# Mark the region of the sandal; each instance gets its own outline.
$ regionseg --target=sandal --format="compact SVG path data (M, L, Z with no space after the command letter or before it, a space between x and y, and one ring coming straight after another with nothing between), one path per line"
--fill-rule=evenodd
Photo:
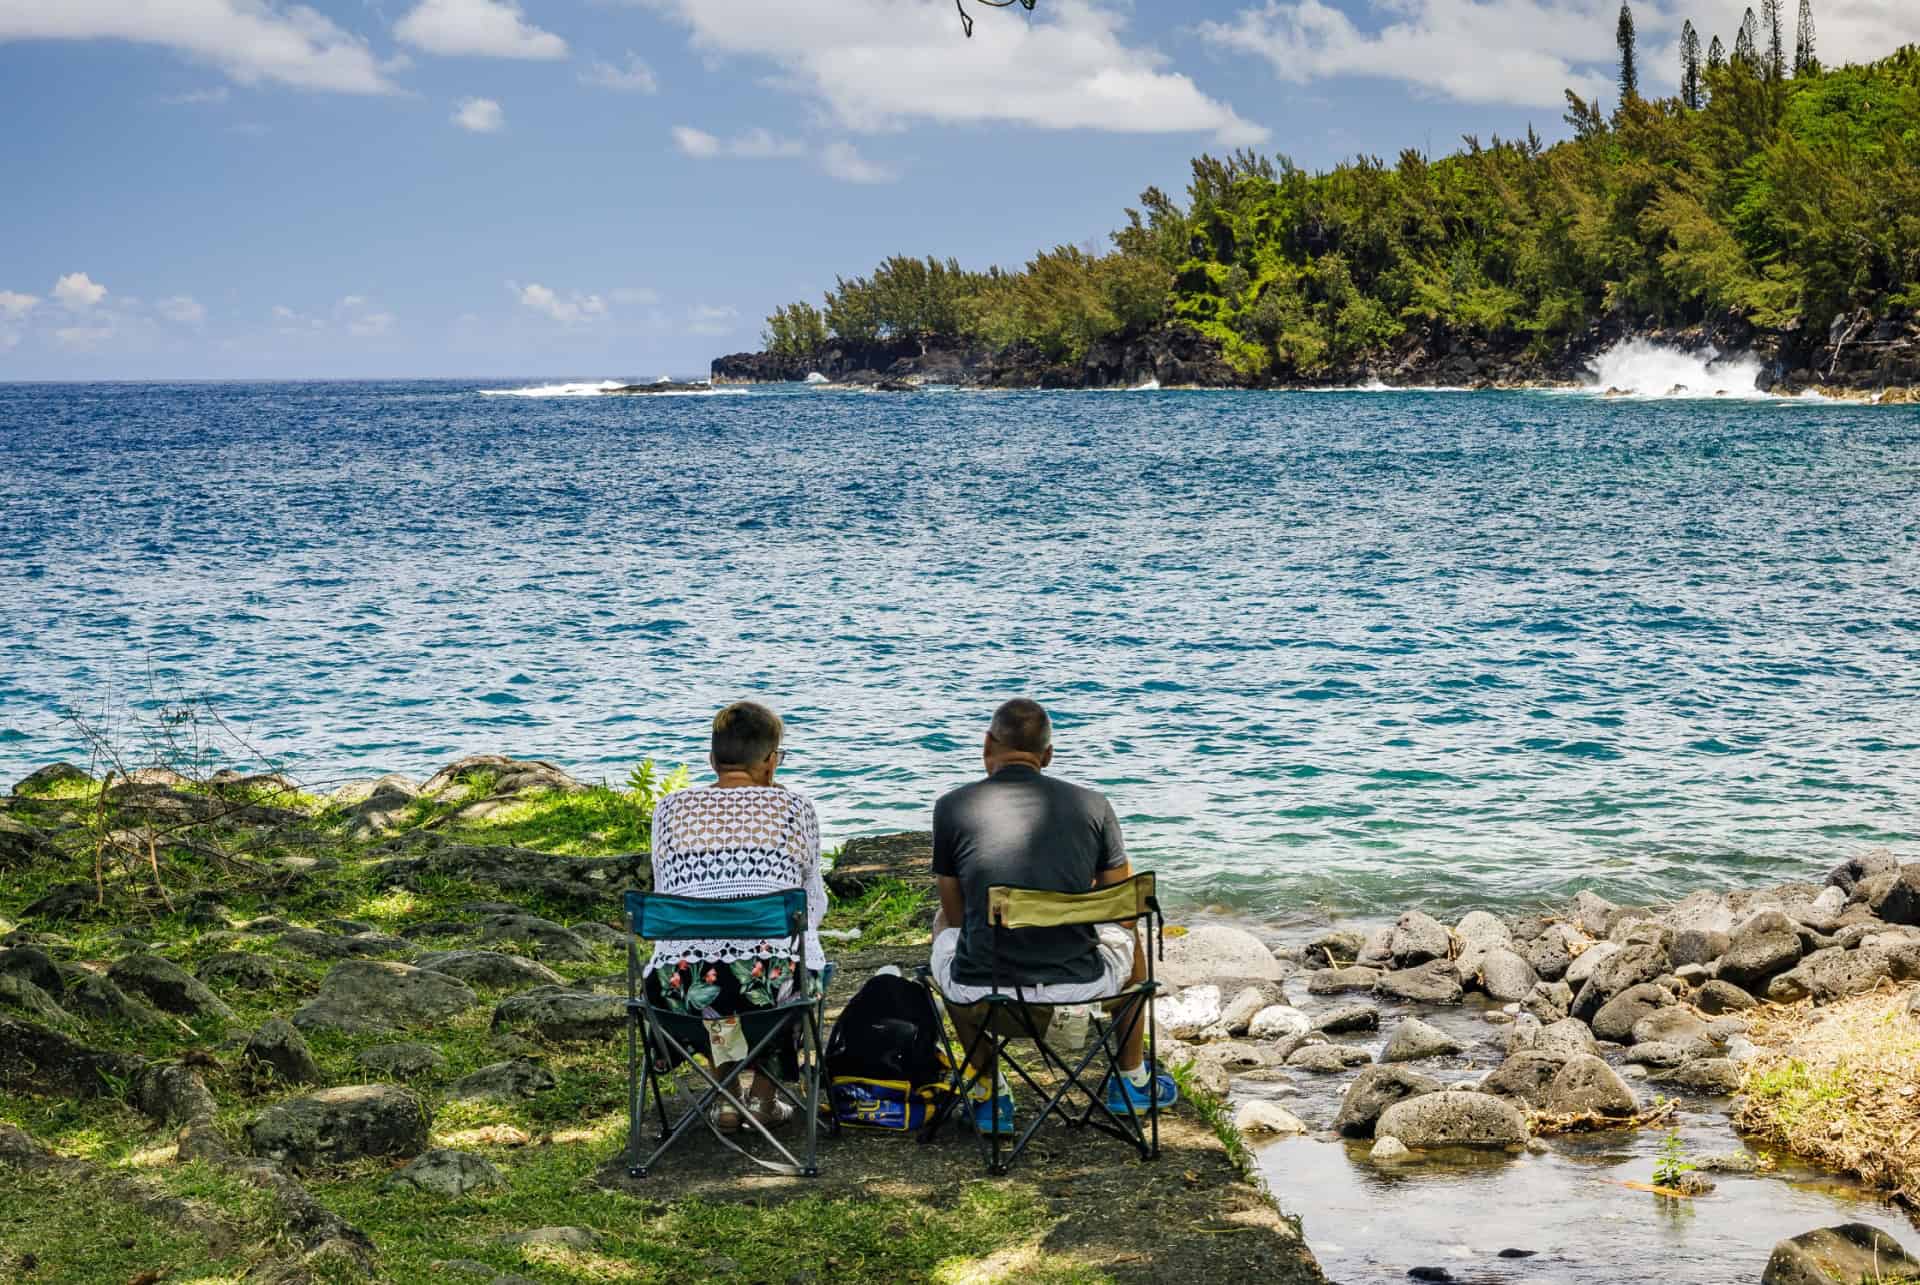
M711 1125L722 1132L736 1132L746 1127L744 1119L739 1111L729 1104L716 1103L708 1106L707 1117Z
M794 1117L796 1113L792 1105L784 1100L776 1098L764 1108L757 1102L748 1103L748 1110L762 1125L770 1130L779 1128L789 1123ZM743 1132L750 1131L751 1126L743 1120L740 1127Z

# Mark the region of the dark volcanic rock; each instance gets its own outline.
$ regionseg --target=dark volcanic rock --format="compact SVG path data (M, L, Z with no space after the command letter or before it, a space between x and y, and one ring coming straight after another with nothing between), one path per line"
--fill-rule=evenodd
M275 1018L266 1022L249 1038L242 1052L242 1061L255 1075L288 1085L322 1083L323 1076L305 1040L295 1028L283 1019Z
M447 1094L450 1099L486 1100L508 1102L531 1098L556 1087L557 1081L549 1070L523 1057L484 1066L448 1086Z
M54 762L36 770L12 786L12 793L16 796L32 796L44 794L65 785L90 785L94 779L85 772L72 764L64 762Z
M1693 1003L1702 1011L1710 1015L1743 1011L1757 1006L1758 1001L1743 989L1727 982L1716 979L1705 982L1693 996Z
M1331 1034L1339 1034L1378 1030L1380 1022L1380 1014L1378 1008L1370 1004L1360 1003L1349 1003L1330 1009L1313 1020L1312 1029Z
M23 945L0 951L0 974L19 976L39 987L57 1002L62 996L66 988L60 970L46 953L37 947Z
M471 1192L505 1186L505 1178L499 1169L482 1157L455 1150L437 1149L424 1153L394 1173L386 1182L389 1188L406 1188L450 1198L463 1196ZM490 1279L505 1279L492 1276L488 1268Z
M1596 1056L1580 1055L1566 1062L1548 1087L1546 1094L1547 1109L1557 1114L1592 1114L1615 1118L1631 1117L1638 1111L1637 1103L1632 1092L1621 1077Z
M1885 849L1878 849L1844 860L1830 872L1826 880L1828 886L1836 887L1851 896L1863 882L1874 877L1896 873L1900 865L1892 853Z
M304 1029L329 1029L365 1033L382 1033L438 1023L478 1003L476 994L462 983L444 975L403 964L350 959L335 966L323 981L317 997L293 1015L294 1024Z
M447 1061L445 1055L432 1045L418 1042L400 1042L375 1045L360 1052L355 1059L356 1066L378 1075L405 1079L423 1076L443 1068Z
M108 970L108 977L124 990L140 994L156 1007L166 1012L192 1017L209 1016L221 1020L233 1020L235 1013L203 983L172 963L151 954L134 954L121 958Z
M1668 971L1668 955L1658 946L1649 944L1627 945L1603 960L1577 992L1572 1010L1572 1016L1590 1022L1608 1002L1632 987L1653 981ZM1602 1034L1601 1038L1616 1038Z
M21 867L57 855L57 849L49 838L36 828L0 812L0 869Z
M1730 945L1720 960L1718 976L1737 985L1750 986L1791 967L1802 957L1802 944L1794 922L1781 912L1769 909L1754 915L1737 927L1731 935Z
M595 1042L614 1039L624 1030L626 1015L624 998L615 996L549 986L535 988L504 1000L496 1007L492 1020L493 1029L524 1030L555 1042Z
M483 950L458 950L424 955L415 961L415 967L449 976L470 984L499 989L519 989L535 985L561 985L565 979L545 965L519 956Z
M1902 925L1920 925L1920 861L1901 867L1897 875L1877 881L1884 884L1870 896L1867 903L1875 916L1888 923Z
M1444 1090L1398 1102L1383 1112L1375 1127L1376 1136L1394 1136L1411 1148L1460 1147L1488 1148L1519 1147L1525 1143L1529 1134L1524 1116L1506 1101L1483 1093Z
M1411 911L1402 915L1394 926L1389 943L1389 950L1393 960L1401 969L1409 969L1432 961L1449 959L1451 952L1451 937L1447 929L1436 920L1420 911Z
M1571 1059L1551 1052L1522 1051L1514 1054L1480 1082L1480 1092L1514 1099L1536 1109L1544 1109L1554 1080Z
M1777 1243L1761 1277L1761 1285L1857 1285L1861 1282L1896 1281L1920 1278L1920 1261L1908 1255L1897 1241L1869 1225L1855 1223L1814 1230Z
M231 986L246 991L272 990L286 975L288 966L278 959L263 955L241 952L227 952L208 957L195 971L202 982Z
M1596 1038L1616 1043L1630 1043L1635 1025L1658 1010L1673 1005L1673 997L1661 987L1648 983L1642 983L1631 987L1611 1000L1595 1014L1590 1024Z
M1334 1123L1334 1128L1343 1135L1351 1137L1373 1137L1375 1123L1386 1109L1395 1103L1423 1094L1439 1092L1443 1087L1440 1081L1399 1066L1373 1065L1362 1069L1349 1087Z
M1381 976L1380 970L1355 966L1317 971L1308 975L1307 986L1310 995L1326 995L1356 991L1372 991Z
M861 837L848 840L825 878L828 889L836 897L847 900L857 899L879 882L896 881L932 892L932 832L902 832L891 834Z
M431 1116L423 1102L409 1091L390 1085L358 1085L329 1089L272 1104L244 1129L253 1154L303 1167L343 1163L367 1157L417 1155L427 1143Z
M1379 992L1416 1002L1442 1004L1459 1003L1464 996L1458 976L1450 960L1442 958L1411 968L1385 973L1379 977L1375 987ZM1314 974L1318 977L1328 974Z

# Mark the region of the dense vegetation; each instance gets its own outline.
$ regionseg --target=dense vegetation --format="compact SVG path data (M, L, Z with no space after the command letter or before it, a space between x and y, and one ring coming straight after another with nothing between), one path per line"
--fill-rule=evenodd
M1184 322L1220 344L1229 363L1248 376L1312 376L1385 350L1408 331L1429 327L1547 349L1609 314L1640 324L1681 325L1735 315L1765 329L1826 328L1836 315L1863 307L1882 316L1920 305L1920 47L1909 47L1874 65L1823 68L1814 56L1811 11L1802 3L1799 40L1782 38L1778 0L1767 0L1768 32L1749 13L1728 59L1717 36L1703 64L1697 35L1684 40L1680 96L1642 99L1630 16L1621 14L1621 100L1611 112L1568 92L1567 142L1465 138L1463 150L1435 161L1410 148L1392 162L1366 155L1320 175L1249 152L1195 159L1184 205L1150 187L1104 253L1065 245L1040 253L1019 271L966 271L953 261L892 256L867 276L837 279L822 308L796 302L767 318L768 351L799 362L829 342L938 338L999 349L1027 344L1050 360L1078 360L1095 341Z

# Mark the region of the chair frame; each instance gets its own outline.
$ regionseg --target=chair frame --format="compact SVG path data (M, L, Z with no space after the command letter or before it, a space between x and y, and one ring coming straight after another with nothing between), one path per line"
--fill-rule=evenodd
M627 936L627 1055L629 1123L626 1151L628 1176L645 1179L660 1158L698 1123L703 1123L720 1143L757 1165L777 1174L812 1178L819 1175L817 1146L822 1102L828 1100L831 1078L825 1067L823 1029L826 994L836 968L831 962L815 975L806 966L807 898L802 888L729 900L691 898L635 891L625 893ZM792 937L797 993L785 1003L750 1014L779 1018L726 1075L720 1076L696 1055L711 1057L711 1047L692 1047L674 1034L672 1026L706 1020L657 1008L648 997L642 979L638 941L659 936ZM796 1023L802 1035L804 1098L775 1078L775 1091L804 1115L806 1135L803 1157L787 1147L750 1111L737 1093L739 1078ZM676 1058L695 1069L706 1087L677 1121L669 1122L664 1096L662 1067ZM707 1112L724 1099L781 1158L762 1159L725 1135ZM642 1157L642 1119L649 1090L660 1122L653 1149ZM671 933L649 934L650 923L671 916L674 927ZM838 1135L839 1123L829 1114L828 1132ZM777 922L778 931L762 931Z
M929 1144L950 1115L963 1104L971 1109L971 1090L990 1075L997 1077L1003 1061L1043 1103L1036 1116L1011 1144L997 1128L982 1136L982 1149L990 1174L1005 1174L1051 1115L1073 1129L1091 1126L1135 1147L1143 1161L1159 1158L1159 1105L1156 1096L1142 1112L1128 1099L1124 1116L1106 1104L1105 1083L1119 1074L1120 1032L1139 1020L1146 1021L1146 1047L1151 1049L1158 1035L1152 1001L1162 988L1154 974L1155 962L1164 952L1164 922L1152 872L1142 872L1125 881L1079 894L1062 894L1053 890L1004 885L989 887L989 920L993 927L993 991L976 1002L962 1003L948 999L926 966L919 970L920 981L947 1007L986 1008L973 1042L959 1059L943 1023L942 1034L954 1072L954 1092L922 1130L918 1141ZM1007 923L1008 893L1038 892L1053 898L1108 899L1119 886L1135 888L1134 914L1066 921L1090 926L1121 922L1137 929L1145 920L1147 976L1123 987L1114 995L1082 1001L1051 1002L1028 999L1020 982L1005 987L1001 949L1007 934L1021 926ZM1097 1006L1089 1027L1097 1037L1072 1064L1048 1044L1033 1011L1073 1007L1079 1003ZM1021 1038L1033 1040L1043 1067L1050 1067L1063 1077L1051 1093L1006 1049L1010 1041ZM1106 1074L1092 1087L1081 1078L1098 1058ZM973 1055L985 1047L989 1053L987 1073L973 1070ZM1067 1101L1076 1090L1087 1101L1084 1109L1068 1106ZM1011 1035L1002 1014L1011 1018Z

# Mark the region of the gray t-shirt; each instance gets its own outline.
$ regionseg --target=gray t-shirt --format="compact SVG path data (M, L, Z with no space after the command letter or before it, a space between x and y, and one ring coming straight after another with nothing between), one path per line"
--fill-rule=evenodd
M990 777L947 793L935 804L933 824L933 872L960 880L966 915L951 980L973 986L993 983L993 930L987 920L987 888L998 884L1063 892L1084 892L1091 888L1097 873L1126 865L1127 859L1115 811L1104 795L1018 764L1004 767ZM1004 981L1032 984L1092 982L1102 975L1095 930L1090 925L1007 930L1000 947Z

